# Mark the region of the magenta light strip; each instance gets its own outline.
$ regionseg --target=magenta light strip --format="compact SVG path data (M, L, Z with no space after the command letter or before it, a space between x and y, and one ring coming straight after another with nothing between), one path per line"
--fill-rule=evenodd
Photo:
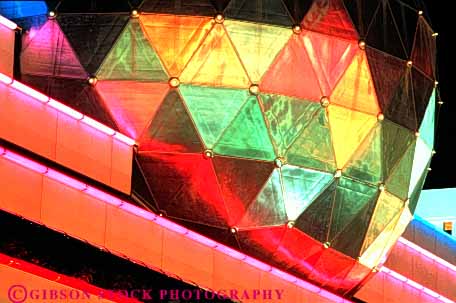
M16 30L18 28L17 24L16 24L8 19L0 15L0 24L1 24L12 30Z
M420 284L386 267L381 267L380 271L399 281L407 283L410 286L421 292L422 292L442 302L447 303L455 303L455 302L451 300Z
M235 250L197 233L189 230L167 219L152 213L90 186L73 178L42 165L34 161L21 156L0 146L0 156L29 169L67 185L72 188L81 191L106 203L145 219L154 222L167 229L183 235L192 240L203 245L210 247L231 257L246 263L256 268L272 274L283 280L293 284L308 291L319 295L335 302L343 302L352 303L352 301L348 300L289 274L260 261ZM32 162L35 166L31 165Z
M126 136L83 114L67 106L62 103L47 96L26 85L11 78L4 74L0 73L0 82L4 83L42 103L43 103L68 116L78 121L80 121L94 129L95 129L109 136L111 136L116 140L125 144L132 146L136 144L135 140Z

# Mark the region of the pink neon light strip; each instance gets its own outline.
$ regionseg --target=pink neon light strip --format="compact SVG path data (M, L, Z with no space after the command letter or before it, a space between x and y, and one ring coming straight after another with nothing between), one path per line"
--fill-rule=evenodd
M8 19L7 19L4 17L0 15L0 24L1 24L12 30L14 30L18 28L17 24L16 24Z
M0 73L0 82L4 83L42 103L43 103L72 118L76 120L80 121L89 126L109 136L111 136L116 140L125 144L131 146L135 145L135 140L126 136L83 114L67 106L62 103L47 96L26 85L11 78L4 74Z
M1 156L22 166L29 168L29 163L33 163L43 168L42 170L33 170L76 189L81 191L106 203L117 206L121 209L148 220L153 221L165 228L184 235L190 239L201 244L215 249L235 259L240 260L254 267L274 275L283 280L294 284L302 288L336 302L345 302L350 303L352 302L328 291L322 289L306 281L300 279L235 250L224 245L216 242L204 236L189 230L177 224L115 197L85 184L73 178L41 165L31 160L16 154L0 146ZM20 159L26 159L27 161L15 161L11 159Z
M381 267L380 271L399 281L407 283L410 286L430 296L435 298L442 302L447 303L455 303L455 302L439 294L428 288L427 288L420 284L386 267Z

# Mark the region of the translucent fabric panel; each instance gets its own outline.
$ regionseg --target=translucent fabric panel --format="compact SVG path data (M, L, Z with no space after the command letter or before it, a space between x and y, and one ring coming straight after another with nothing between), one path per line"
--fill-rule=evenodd
M79 60L61 29L56 20L49 20L44 24L36 35L31 40L27 46L23 48L21 55L21 70L22 74L63 77L85 79L87 78L87 74L79 61Z
M337 83L352 62L354 56L358 50L358 46L356 42L351 42L346 40L338 39L334 37L312 32L306 32L304 35L304 43L308 55L320 84L323 95L330 96Z
M219 24L215 24L190 61L182 73L180 80L184 83L241 88L248 88L250 85L250 81L244 68L235 50L223 25Z
M415 150L415 143L408 146L403 155L400 161L399 160L392 170L386 182L386 189L390 192L404 200L408 198L408 191L410 184L411 175Z
M259 83L261 79L277 55L281 50L292 34L291 30L278 27L252 23L225 20L224 25L229 35L250 78L253 83Z
M204 158L202 154L182 154L160 153L140 152L139 157L144 172L153 194L161 210L171 217L188 221L218 227L229 229L229 217L222 198L213 166L211 160Z
M422 139L418 138L416 142L415 155L414 154L412 173L411 171L411 176L408 194L410 196L417 185L422 175L426 171L428 163L431 159L432 155L432 149L428 147Z
M420 126L422 122L427 108L435 86L435 82L423 74L419 71L413 67L412 72L412 79L414 96L415 106L417 121L417 125Z
M193 55L195 51L211 29L212 25L209 18L171 15L157 15L141 14L139 18L141 26L149 42L156 51L165 66L168 73L171 77L178 77Z
M385 191L381 192L376 205L365 239L363 244L361 253L363 253L387 227L390 223L394 221L402 211L404 207L405 203L404 201L390 193Z
M287 8L282 0L231 0L225 10L225 16L229 18L251 21L262 23L283 25L291 27L293 23L293 20L289 13Z
M301 133L288 150L285 156L288 163L292 165L316 169L333 173L336 169L336 163L331 139L331 135L328 118L324 109L320 109L315 115L308 125Z
M103 81L97 81L96 89L102 97L109 110L120 130L124 133L135 139L139 139L143 131L150 122L154 118L155 114L162 103L170 85L166 83L156 83L133 81Z
M400 82L406 71L406 62L398 58L370 47L366 47L366 53L372 77L380 107L383 112L386 112L400 83Z
M380 109L375 91L374 85L370 71L366 54L362 51L358 51L351 64L346 71L342 78L338 83L330 97L331 103L337 104L345 107L373 115L377 115L380 111Z
M107 54L127 23L130 16L124 15L92 14L63 14L56 17L61 28L78 57L82 65L89 74L95 74Z
M274 168L273 163L269 162L214 156L213 162L218 181L221 191L230 219L230 226L236 226L245 214L250 204L254 201L256 196L260 193L262 189L271 175Z
M202 152L203 148L202 144L190 117L179 95L175 90L171 90L165 98L158 109L154 118L141 137L139 149L143 151L176 152Z
M317 115L321 107L318 103L310 102L300 99L278 95L268 94L261 94L260 98L265 117L268 128L279 156L284 156L289 148L298 138L306 128L310 127L311 122Z
M264 76L260 84L260 89L265 92L297 97L312 101L319 102L322 96L322 92L316 75L314 71L308 54L303 51L305 47L303 35L293 35L285 47L278 56Z
M362 0L344 0L344 4L359 34L360 38L365 38L368 32L371 23L379 6L379 0L366 1Z
M181 85L179 88L181 94L199 133L203 140L207 148L212 148L227 127L229 126L245 103L249 95L248 90L242 90L185 85Z
M356 41L358 40L358 35L350 18L342 0L331 0L327 1L314 1L309 11L301 23L303 27L309 30L333 36Z
M435 129L435 111L436 103L435 105L436 97L436 92L435 89L429 101L424 117L419 130L420 136L430 149L433 149L434 145Z
M177 0L145 0L140 7L140 12L153 13L161 13L181 15L196 15L213 16L216 14L216 10L213 5L213 1L207 0L187 0L183 1Z
M147 40L143 32L137 19L131 19L124 29L108 54L104 60L97 73L98 79L146 80L167 81L168 77L157 55Z
M272 173L269 179L255 199L248 207L245 214L237 225L240 229L245 228L262 227L283 225L288 222L287 213L285 207L284 199L282 189L279 170L275 169Z
M289 221L295 221L311 204L314 200L329 184L333 179L333 175L328 173L286 165L281 169L284 195L286 212Z
M343 168L358 148L377 122L377 118L374 116L333 105L328 108L329 116L329 121L331 129L331 134L337 166L340 170Z
M432 36L434 32L424 18L425 17L420 17L418 23L412 55L412 60L415 66L423 72L432 79L435 79L436 75L436 54L437 50L436 41L436 37Z
M378 191L377 187L371 186L345 177L341 177L338 183L334 206L332 210L330 231L329 236L329 242L338 237L355 217L363 210L366 205L373 203L373 199L375 199ZM363 237L363 234L358 236Z
M362 143L344 168L343 172L344 174L353 178L373 184L377 184L382 181L384 177L383 174L383 152L382 129L379 123L370 133Z
M309 235L313 238L323 243L327 242L329 238L329 232L331 221L331 214L334 206L337 187L338 182L336 181L330 184L309 206L298 218L295 223L295 227L300 230Z
M250 97L231 124L224 132L220 139L216 144L214 148L214 151L219 154L230 156L268 160L272 160L276 158L274 151L262 113L259 106L258 101L255 97Z

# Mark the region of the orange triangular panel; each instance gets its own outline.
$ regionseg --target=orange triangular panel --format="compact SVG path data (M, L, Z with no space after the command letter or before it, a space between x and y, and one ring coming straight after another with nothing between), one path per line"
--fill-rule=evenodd
M260 84L261 90L265 92L297 97L313 101L319 101L323 95L317 78L308 55L305 51L303 35L293 35L290 39L288 43L278 56L264 76Z
M360 50L356 55L344 75L339 82L333 92L330 99L332 103L340 105L344 107L371 114L376 115L380 112L380 108L378 102L374 85L365 52Z
M153 118L164 98L169 88L169 84L133 81L99 81L96 86L96 89L102 97L116 123L122 132L137 140L147 125Z
M158 15L140 14L140 23L149 41L152 45L165 66L170 76L174 77L178 77L202 41L206 36L212 26L209 18L185 16L167 15Z
M185 83L197 84L213 86L218 86L242 88L249 88L250 81L244 68L231 42L225 29L222 24L216 24L202 43L182 73L180 80Z

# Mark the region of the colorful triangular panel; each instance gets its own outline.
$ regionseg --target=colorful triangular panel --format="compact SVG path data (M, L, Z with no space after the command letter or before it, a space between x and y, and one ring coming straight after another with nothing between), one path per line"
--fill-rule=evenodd
M76 53L82 65L89 74L95 74L107 54L125 26L128 22L129 16L125 15L95 14L62 14L57 17L58 22L62 30L65 34Z
M371 24L376 12L378 11L380 1L378 0L367 1L363 0L352 0L350 1L344 1L344 5L351 18L350 18L355 26L361 38L365 38L368 32L370 24Z
M157 55L148 42L137 20L132 18L125 28L105 59L97 73L97 77L101 79L143 80L167 81L168 77Z
M336 169L336 163L331 139L331 135L328 118L324 109L320 109L315 114L313 118L287 151L286 155L286 159L289 164L309 168L330 172L334 172Z
M429 148L421 138L417 138L416 145L413 162L413 167L411 172L410 187L409 185L408 195L410 196L419 182L422 175L426 172L427 168L432 156L432 149Z
M420 16L416 33L414 45L412 53L412 60L415 66L427 75L433 79L435 79L436 65L436 37L432 35L434 33L432 29L422 16L421 18Z
M142 151L166 152L197 153L203 151L203 146L198 136L197 132L180 96L175 90L171 90L165 98L158 109L154 118L141 137L139 149Z
M88 76L71 46L61 29L56 20L48 20L30 42L23 50L21 54L21 70L22 74L46 76L51 76L71 78L86 79Z
M408 190L410 185L411 175L413 165L413 161L415 150L415 143L408 146L408 149L404 153L401 160L395 165L386 182L386 189L390 192L404 200L408 198Z
M329 184L333 179L333 175L328 173L286 165L281 169L286 212L287 212L288 220L295 221L306 209L313 201Z
M165 15L155 15L141 14L139 18L142 28L146 34L147 39L155 50L162 61L171 77L179 77L182 71L189 61L200 44L207 35L212 26L209 18L187 16Z
M415 106L417 121L417 126L421 125L423 119L431 96L435 86L435 82L423 74L419 71L413 67L412 72L412 79L414 96Z
M384 173L385 177L389 177L399 160L402 159L410 145L414 142L415 134L411 131L397 124L387 120L386 120L381 123L382 129L383 142L382 146L383 150L383 163Z
M212 149L214 145L220 137L224 130L230 125L245 102L249 94L247 90L242 90L185 85L181 85L179 89L187 106L198 131L202 138L207 148Z
M332 105L328 108L329 116L329 121L331 128L331 132L337 166L340 170L343 168L372 129L377 124L377 117L351 110L341 107Z
M156 112L162 103L169 88L168 83L156 83L133 81L103 81L97 82L96 89L103 98L105 104L106 104L120 129L124 133L135 139L139 139L144 129L154 117Z
M435 109L436 105L435 103L436 95L436 91L434 90L433 94L430 99L422 122L419 130L420 136L430 149L433 149L434 145L435 129Z
M408 3L405 1L389 1L390 6L402 41L409 56L411 55L417 28L417 23L421 15L417 14L416 8L423 8L419 2L414 0L409 0Z
M292 33L291 30L278 27L252 23L227 20L224 23L226 29L252 82L258 83L273 61L288 40Z
M421 177L412 193L410 195L408 207L411 213L415 213L416 208L418 204L420 195L424 186L428 172L429 167L431 162L429 162Z
M284 4L282 0L231 0L225 10L225 16L231 18L252 21L260 23L277 24L291 27L293 23L292 17L290 15L287 8Z
M268 94L261 94L260 97L265 118L275 146L279 156L284 156L289 147L294 143L305 128L307 128L318 113L321 107L320 104L295 98L278 95Z
M274 151L262 113L259 106L258 101L255 97L250 97L231 124L225 131L214 147L214 151L219 154L238 157L268 160L272 160L276 158Z
M373 81L370 72L367 57L364 51L359 51L356 55L342 78L339 82L331 95L331 103L337 104L351 109L374 115L379 114L380 110L377 98Z
M179 0L145 0L140 7L141 12L149 13L153 12L154 13L173 14L180 15L197 15L214 16L216 13L216 11L211 0L187 0L183 1Z
M302 22L303 27L309 30L318 32L329 35L357 41L358 39L358 35L345 8L344 3L340 0L331 0L327 1L314 1L312 6Z
M293 35L264 76L260 84L261 91L272 93L279 94L301 98L308 100L319 102L323 95L316 75L314 71L308 54L302 51L305 49L303 35Z

